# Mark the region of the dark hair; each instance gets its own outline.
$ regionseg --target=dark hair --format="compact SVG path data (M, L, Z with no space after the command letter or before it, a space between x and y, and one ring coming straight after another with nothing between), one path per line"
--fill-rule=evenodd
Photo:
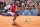
M14 3L16 3L15 1Z

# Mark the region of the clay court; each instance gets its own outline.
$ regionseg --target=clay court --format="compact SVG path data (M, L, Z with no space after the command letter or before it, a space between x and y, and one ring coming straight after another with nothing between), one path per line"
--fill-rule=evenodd
M15 22L18 24L15 26L16 25L12 25L12 21L13 17L11 16L4 16L0 15L0 27L36 27L40 27L40 16L18 16ZM24 21L28 18L32 19L28 22L26 22Z

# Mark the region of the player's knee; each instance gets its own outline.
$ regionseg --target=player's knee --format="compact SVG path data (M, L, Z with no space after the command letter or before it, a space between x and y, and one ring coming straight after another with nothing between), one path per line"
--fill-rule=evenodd
M14 15L14 18L16 18L16 15Z

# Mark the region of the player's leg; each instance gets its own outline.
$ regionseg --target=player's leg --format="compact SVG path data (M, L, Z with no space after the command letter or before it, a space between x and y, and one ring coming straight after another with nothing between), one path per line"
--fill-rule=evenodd
M16 24L15 21L17 17L18 15L19 17L19 13L17 12L12 16L14 16L13 21L12 25L13 24Z
M19 13L17 11L14 15L14 17L13 21L15 21L17 17L18 15L19 17Z
M12 24L16 24L15 21L17 17L17 14L11 12L11 15L14 16Z
M15 21L17 16L16 15L15 13L14 16L12 24L16 24Z
M15 15L14 13L14 17L13 21L15 21L17 17L18 15L19 17L19 15L18 11Z
M15 23L16 17L17 17L15 13L13 13L12 16L14 16L12 24L17 24Z
M15 21L17 16L18 15L14 14L14 18L13 21Z

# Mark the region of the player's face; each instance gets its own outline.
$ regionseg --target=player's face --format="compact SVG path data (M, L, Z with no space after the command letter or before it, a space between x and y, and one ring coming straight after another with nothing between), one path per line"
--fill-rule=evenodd
M13 4L16 5L18 3Z

